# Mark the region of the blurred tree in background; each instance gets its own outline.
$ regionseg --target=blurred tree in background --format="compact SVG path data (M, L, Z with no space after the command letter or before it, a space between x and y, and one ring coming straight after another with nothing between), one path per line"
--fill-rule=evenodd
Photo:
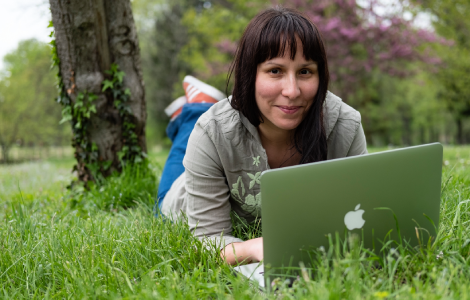
M240 38L246 25L261 9L266 7L270 4L266 1L230 0L215 0L211 1L191 0L134 0L133 7L141 43L144 78L146 85L149 129L147 135L150 144L160 143L165 136L164 130L168 122L168 117L164 114L163 109L176 98L184 94L182 87L182 81L185 75L191 74L224 91L228 66L232 59L236 46L234 42Z
M345 101L361 112L368 141L370 145L408 145L438 141L445 143L470 143L470 10L470 0L415 0L411 1L333 0L291 0L132 0L132 6L139 37L148 113L146 134L149 145L167 143L164 132L168 119L162 111L171 101L184 94L181 82L185 75L191 74L223 91L226 90L226 75L244 28L259 11L279 3L294 7L306 13L318 26L326 41L332 79L330 89ZM13 145L51 145L70 144L70 129L66 126L59 126L60 108L52 100L56 95L54 72L50 67L49 47L37 41L24 41L11 53L5 57L5 67L0 76L0 144L5 151ZM418 15L424 13L430 21L428 25L417 27L415 21Z
M160 139L163 137L161 133L164 129L168 120L163 111L166 106L173 100L174 91L181 83L180 77L184 74L190 74L194 72L191 66L184 61L180 59L179 54L189 38L187 27L182 23L182 19L185 12L192 8L200 8L202 4L199 0L179 0L169 1L163 4L157 5L150 15L148 8L148 1L134 2L135 10L146 15L151 20L150 24L140 23L141 33L142 60L146 85L147 99L150 100L148 105L149 121L154 130L150 129L148 136L160 132Z
M447 104L455 119L457 128L456 141L461 144L470 142L470 131L468 126L465 135L464 128L464 123L470 115L470 0L415 0L426 11L432 15L433 25L437 33L451 41L451 45L444 45L437 47L441 58L445 64L441 67L437 73L436 80L442 84L443 88L438 97Z
M405 18L403 7L391 7L391 2L384 4L378 1L362 1L360 5L350 0L324 0L316 1L296 0L295 7L305 12L318 27L327 45L331 83L330 89L346 102L361 111L364 128L368 141L377 144L401 144L410 145L416 142L425 142L425 140L413 141L413 126L418 115L412 113L418 102L416 98L410 99L409 94L411 87L408 83L417 72L416 68L423 68L423 72L432 72L436 68L427 67L435 65L440 61L436 54L431 52L430 44L440 42L433 32L413 26L413 17Z
M5 69L0 76L0 144L3 155L2 161L9 162L9 151L14 144L25 145L62 145L70 140L70 130L64 126L59 126L61 111L60 107L53 101L57 93L55 71L51 69L50 47L46 44L33 39L20 42L17 49L8 54L4 57Z
M414 26L416 7L397 2L394 8L376 1L360 1L360 5L352 0L316 1L297 0L276 2L257 0L233 1L235 0L185 2L187 6L179 6L177 19L174 12L177 2L159 0L161 10L154 17L154 44L152 55L143 52L143 56L153 57L144 64L150 112L150 116L160 124L159 130L152 133L163 137L163 129L168 119L162 114L162 109L178 96L183 95L181 84L184 75L191 74L224 91L227 72L240 38L246 25L261 10L276 4L281 4L294 7L306 13L320 29L326 42L332 80L330 89L348 103L361 111L368 142L375 145L393 144L406 145L436 141L453 142L451 134L455 128L444 101L437 96L442 90L441 84L435 81L436 73L442 65L439 51L434 50L441 44L444 49L447 42L432 31ZM169 40L164 36L171 36L178 41L169 52L165 42L158 39ZM151 0L135 0L134 5L140 5ZM146 19L142 14L137 14L136 19ZM169 62L178 68L169 70Z

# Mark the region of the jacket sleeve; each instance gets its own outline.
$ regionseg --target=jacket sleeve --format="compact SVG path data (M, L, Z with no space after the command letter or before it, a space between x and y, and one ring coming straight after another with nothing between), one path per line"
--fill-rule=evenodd
M347 154L347 156L353 156L366 154L368 153L367 149L367 145L365 136L362 125L363 124L359 123L356 133L350 148Z
M216 148L213 142L206 131L201 126L198 122L190 136L187 147L185 157L183 163L185 167L186 179L185 187L186 189L186 212L190 230L208 246L215 245L220 249L231 243L238 242L242 242L242 240L231 236L232 226L230 214L231 210L231 205L229 201L230 193L223 167Z

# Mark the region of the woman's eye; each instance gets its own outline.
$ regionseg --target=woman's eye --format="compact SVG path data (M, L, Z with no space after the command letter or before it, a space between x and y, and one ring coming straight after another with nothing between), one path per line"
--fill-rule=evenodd
M272 69L270 70L271 74L276 74L276 75L280 73L280 70L278 69Z
M300 74L305 75L311 74L310 70L304 69L300 71Z

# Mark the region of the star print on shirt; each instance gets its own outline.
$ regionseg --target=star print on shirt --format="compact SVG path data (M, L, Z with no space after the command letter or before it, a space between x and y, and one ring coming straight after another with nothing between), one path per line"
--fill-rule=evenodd
M251 180L249 184L249 189L252 189L255 184L255 183L260 184L260 180L259 180L261 173L262 172L258 172L254 175L250 173L247 173L247 174L250 178Z
M254 165L258 166L260 162L260 156L256 156L258 157L252 157L253 159L253 165Z

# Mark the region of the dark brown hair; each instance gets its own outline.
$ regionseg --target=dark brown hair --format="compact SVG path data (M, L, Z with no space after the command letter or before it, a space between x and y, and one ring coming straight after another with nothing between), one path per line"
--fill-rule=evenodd
M297 10L281 7L276 7L265 10L253 18L245 30L238 47L227 80L227 87L232 75L234 75L234 85L231 103L232 107L242 113L256 128L263 120L262 115L256 103L255 96L255 84L258 65L272 58L284 56L287 46L290 53L290 59L294 59L297 52L297 44L296 37L300 38L303 48L303 54L306 60L312 60L317 63L319 75L319 87L312 104L304 119L295 130L294 141L294 146L301 155L300 164L325 160L327 156L327 144L323 118L323 112L322 108L326 98L329 80L329 75L325 48L320 33L314 24L305 16Z

